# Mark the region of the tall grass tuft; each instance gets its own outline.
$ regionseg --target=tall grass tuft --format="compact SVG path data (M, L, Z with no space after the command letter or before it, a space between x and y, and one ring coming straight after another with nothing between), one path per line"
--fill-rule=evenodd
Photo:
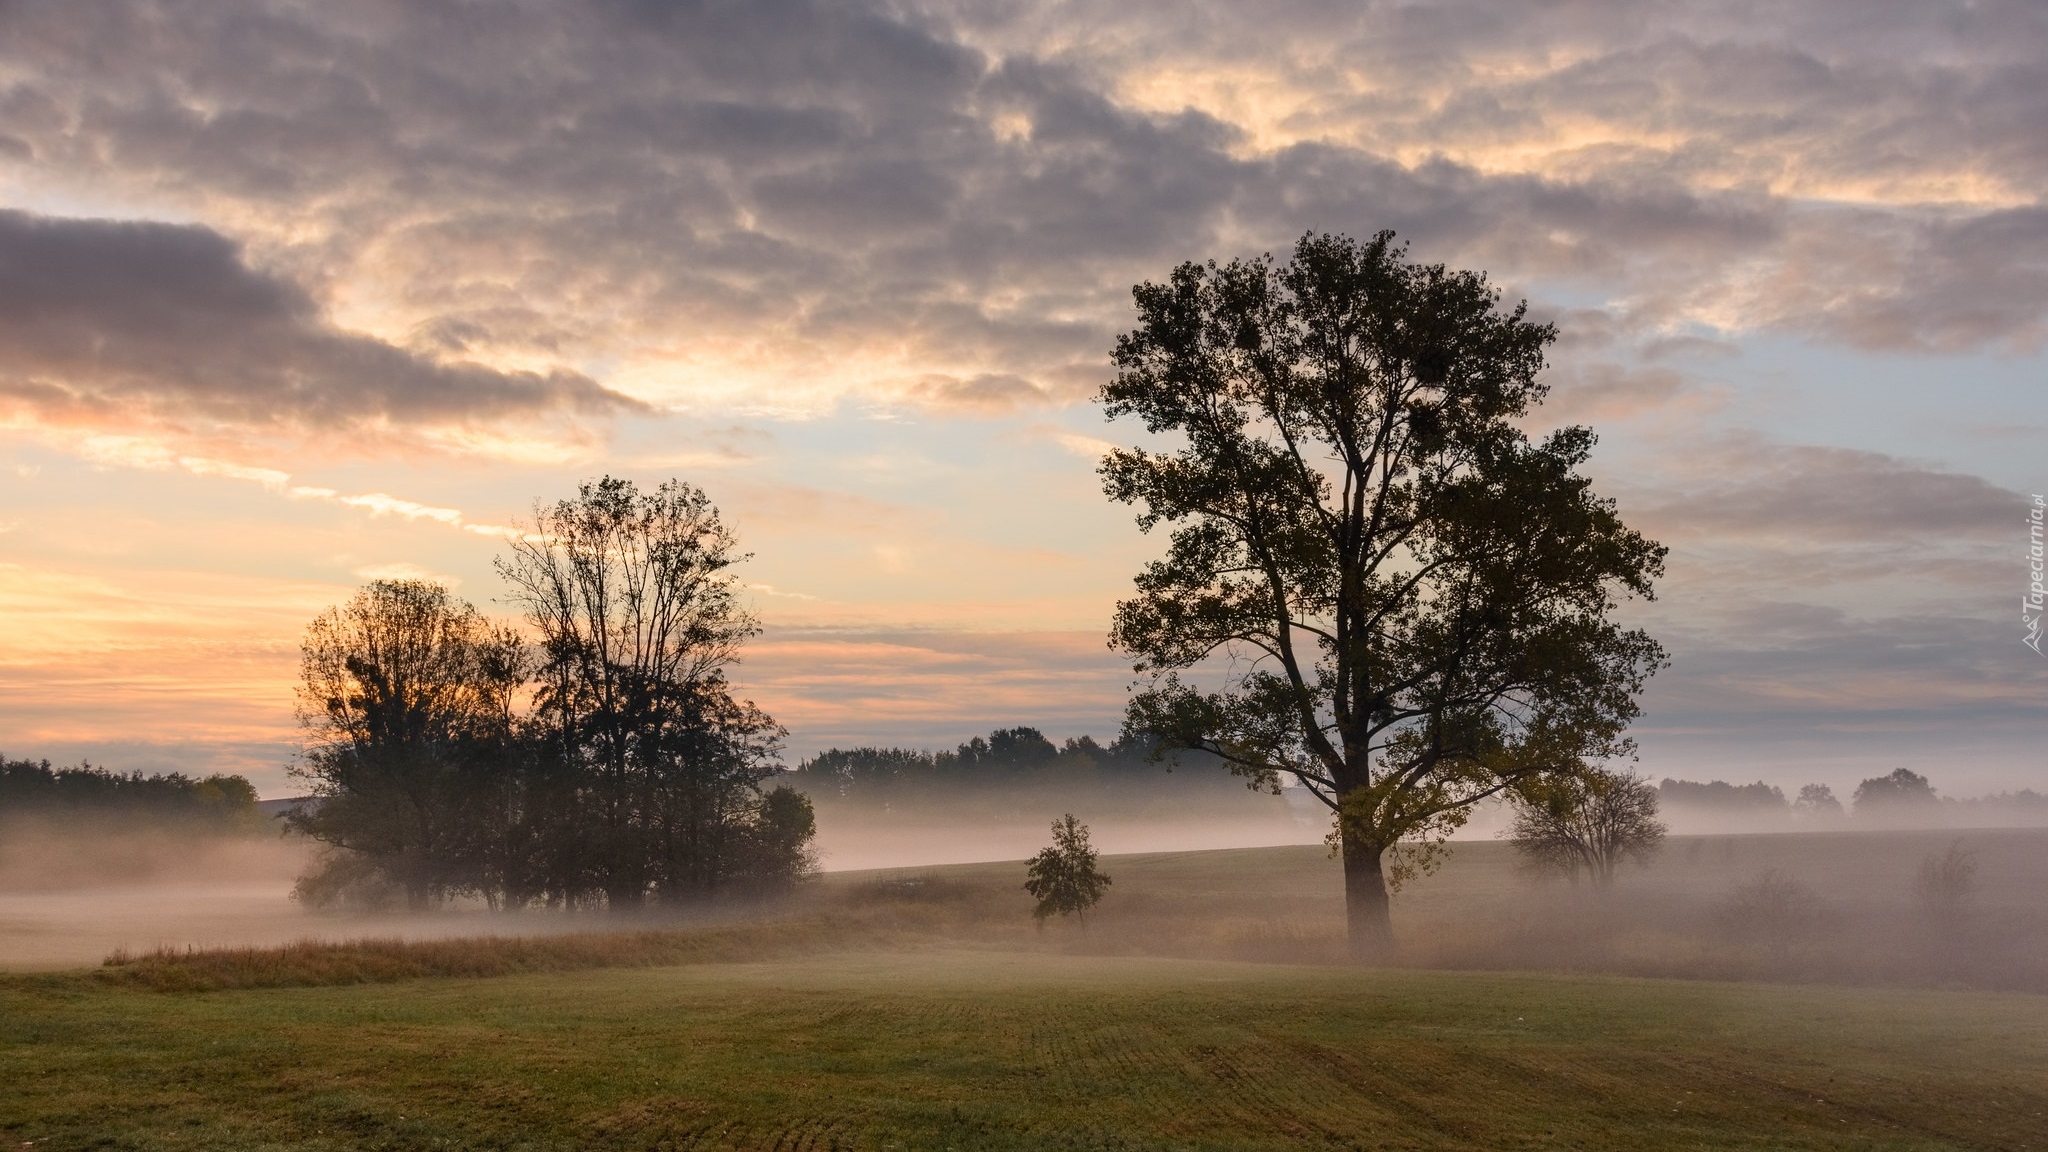
M784 922L679 930L596 932L545 936L489 936L427 940L371 939L344 941L305 940L277 947L161 949L137 955L118 950L107 957L97 975L103 982L167 992L376 983L427 977L481 977L622 967L649 967L757 959L803 952L825 944L842 947L849 943L846 927Z

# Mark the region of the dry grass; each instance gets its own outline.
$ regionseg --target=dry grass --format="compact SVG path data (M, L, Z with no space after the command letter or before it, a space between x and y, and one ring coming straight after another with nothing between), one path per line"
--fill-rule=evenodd
M161 949L133 956L120 951L109 956L96 976L105 983L170 992L365 984L429 977L485 977L609 968L642 968L784 956L805 951L813 935L782 924L758 924L713 929L582 933L548 936L492 936L430 940L371 939L335 942L307 940L279 947Z

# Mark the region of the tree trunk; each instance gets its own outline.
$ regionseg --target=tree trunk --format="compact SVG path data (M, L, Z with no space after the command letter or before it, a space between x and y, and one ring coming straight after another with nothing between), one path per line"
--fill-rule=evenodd
M1382 867L1383 849L1346 831L1341 842L1344 867L1349 956L1353 961L1376 962L1391 958L1394 948L1388 893Z

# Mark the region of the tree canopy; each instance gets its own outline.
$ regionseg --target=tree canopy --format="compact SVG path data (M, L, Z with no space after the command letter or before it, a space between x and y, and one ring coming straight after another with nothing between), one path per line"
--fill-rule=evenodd
M1037 900L1033 916L1041 921L1051 916L1072 914L1084 917L1086 910L1096 904L1113 881L1097 869L1098 854L1090 845L1088 828L1069 812L1052 823L1053 843L1039 852L1027 865L1026 890Z
M1857 816L1867 816L1906 812L1934 804L1938 798L1928 778L1903 767L1886 775L1863 780L1854 791L1852 801Z
M1369 956L1391 946L1385 855L1399 843L1439 844L1476 803L1525 777L1626 754L1637 692L1663 659L1655 641L1612 620L1621 597L1650 597L1665 550L1627 527L1579 471L1595 442L1590 430L1570 426L1533 441L1521 425L1546 392L1538 376L1556 330L1500 303L1482 274L1412 263L1384 232L1362 243L1343 236L1305 235L1285 266L1267 258L1178 266L1167 282L1134 288L1139 324L1116 343L1117 376L1099 395L1110 418L1133 417L1168 446L1112 451L1100 469L1107 495L1138 507L1141 530L1172 525L1164 557L1146 566L1117 610L1110 637L1143 678L1127 709L1127 730L1158 735L1164 747L1208 750L1254 779L1293 774L1333 812L1345 867L1353 953ZM1417 862L1396 857L1392 880Z
M530 637L491 623L439 585L416 581L377 582L312 623L305 641L300 699L307 744L300 768L322 801L293 815L294 823L338 850L301 884L300 895L322 902L398 886L414 904L470 892L507 907L536 903L621 909L787 885L813 869L814 816L807 796L765 786L776 773L781 729L765 712L732 694L724 674L758 626L737 599L735 538L702 491L673 480L645 494L629 481L608 478L583 485L574 499L536 508L536 524L498 565L533 631Z
M1657 819L1658 791L1634 773L1590 769L1573 775L1550 774L1528 777L1509 793L1514 816L1507 835L1528 866L1564 876L1575 884L1584 876L1598 889L1610 887L1621 864L1630 860L1647 865L1661 847L1667 829Z
M303 640L298 714L306 742L294 774L311 784L320 804L304 806L288 816L292 826L353 856L336 859L340 866L301 892L321 893L346 874L356 879L369 879L367 870L350 869L344 860L376 860L378 877L404 889L409 904L421 906L455 892L476 890L483 843L488 834L477 819L480 800L498 787L504 759L513 753L514 695L526 676L523 641L441 586L418 580L376 581L311 623Z
M198 779L179 773L148 775L135 771L120 773L84 762L72 767L55 767L47 760L11 760L0 754L0 819L55 816L73 819L83 816L167 824L208 831L245 832L262 828L255 788L240 775L217 774Z
M762 808L760 787L774 775L783 731L764 711L731 695L724 674L760 625L738 600L738 581L728 569L747 558L704 492L675 480L644 494L629 481L609 477L582 485L576 498L537 508L534 531L516 541L497 567L540 638L541 657L536 718L545 754L571 782L577 808L595 827L573 841L579 858L554 870L581 873L613 908L637 907L647 896L673 901L707 893L733 880L741 843L753 837L764 814L808 821L809 814Z

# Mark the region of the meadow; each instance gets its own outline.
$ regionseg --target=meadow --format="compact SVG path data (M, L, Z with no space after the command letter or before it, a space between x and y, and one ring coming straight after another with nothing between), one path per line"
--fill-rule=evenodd
M2024 1148L2048 1145L2048 1006L2032 964L2048 838L2039 832L1970 832L1983 881L1967 919L1947 926L2006 958L1987 966L1970 947L1934 950L1909 901L1915 867L1954 837L1892 834L1684 838L1608 900L1518 876L1501 844L1470 844L1398 899L1404 965L1361 969L1333 963L1339 927L1335 868L1317 848L1238 849L1104 858L1116 885L1088 922L1033 927L1016 862L826 875L796 900L768 909L528 935L474 938L139 952L96 967L0 976L0 1131L18 1147L175 1149L964 1148ZM1812 896L1813 934L1784 946L1724 938L1727 894L1765 868L1799 878Z

